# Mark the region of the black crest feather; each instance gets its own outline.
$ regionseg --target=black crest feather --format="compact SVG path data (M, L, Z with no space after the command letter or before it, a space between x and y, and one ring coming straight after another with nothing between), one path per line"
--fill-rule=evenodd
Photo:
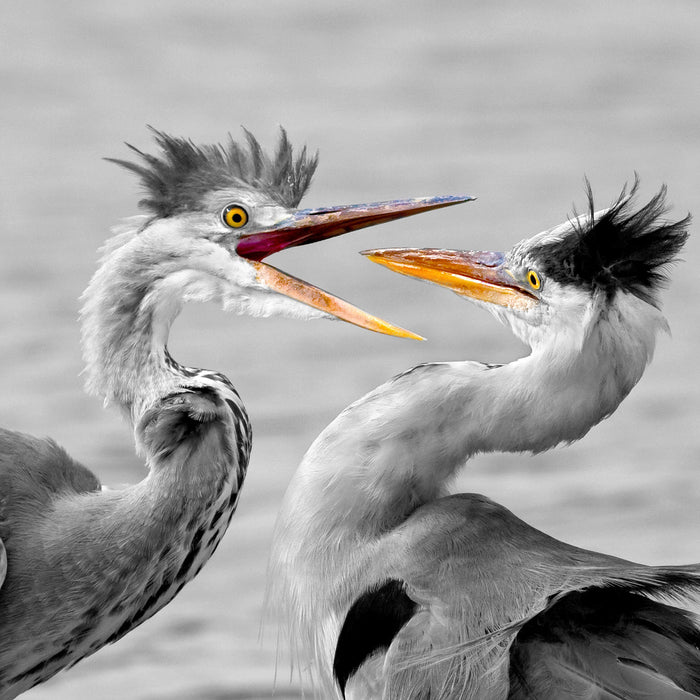
M687 230L691 220L690 215L676 222L667 221L662 218L667 211L665 186L645 205L638 209L633 209L633 201L640 181L636 178L628 195L626 186L616 201L606 212L594 219L593 215L595 210L590 183L586 180L588 203L588 219L572 221L574 231L559 240L544 243L530 252L541 264L542 273L561 283L582 285L603 290L610 296L619 290L634 294L650 303L655 303L654 291L667 280L663 269L676 259L688 236Z
M138 174L147 196L138 203L157 217L164 217L200 209L204 194L214 190L234 186L245 186L262 191L283 206L291 208L297 206L310 185L318 160L318 155L308 156L305 146L296 158L285 130L280 127L280 139L274 156L267 155L253 135L245 129L246 142L243 146L230 137L226 145L216 144L196 145L189 139L174 137L150 127L160 151L158 155L146 153L127 143L128 147L139 156L142 162L132 162L120 159L106 159Z

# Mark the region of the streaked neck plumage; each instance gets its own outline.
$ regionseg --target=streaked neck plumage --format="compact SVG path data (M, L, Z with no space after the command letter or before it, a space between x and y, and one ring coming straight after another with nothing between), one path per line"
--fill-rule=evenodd
M653 353L656 332L666 324L659 311L631 295L620 295L613 305L578 330L551 334L546 341L535 345L530 355L502 366L463 362L420 365L379 387L343 411L312 444L288 489L277 524L270 575L272 601L279 604L302 663L311 662L322 676L329 671L342 617L354 599L381 574L373 570L373 555L382 538L420 506L445 494L452 475L478 452L537 452L581 438L590 428L612 413L641 377Z

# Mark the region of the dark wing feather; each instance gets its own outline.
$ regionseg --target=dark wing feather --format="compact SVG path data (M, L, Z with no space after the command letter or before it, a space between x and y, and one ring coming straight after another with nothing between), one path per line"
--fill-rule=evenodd
M333 667L334 675L344 697L347 682L362 665L376 653L386 651L400 630L416 612L418 605L407 595L403 581L388 580L384 583L374 586L366 591L357 599L348 612L339 636L335 653Z
M700 631L695 618L691 613L628 591L605 587L565 594L523 626L511 647L510 660L510 700L585 698L589 700L623 699L627 700L700 698Z

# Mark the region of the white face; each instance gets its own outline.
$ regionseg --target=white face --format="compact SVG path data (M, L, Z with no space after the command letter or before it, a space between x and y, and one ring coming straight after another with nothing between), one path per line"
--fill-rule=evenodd
M233 241L237 241L242 235L246 235L271 228L288 218L293 212L259 192L240 188L233 188L225 190L218 190L207 195L204 200L205 211L211 214L211 230L218 233L223 244ZM234 212L234 218L237 214L245 219L229 219L230 224L226 223L226 210L241 208L241 213Z
M566 336L574 343L582 344L592 321L600 312L603 301L601 293L591 293L587 290L567 285L562 285L552 280L543 280L538 295L538 303L527 309L518 309L478 302L512 330L515 335L533 349L546 344L553 335Z
M293 212L257 191L243 189L229 189L210 193L205 200L207 210L211 212L210 223L214 235L210 238L229 254L224 263L224 256L220 256L222 265L226 268L225 276L230 286L221 295L224 308L242 314L260 317L279 315L304 320L334 317L288 296L269 286L262 275L260 268L235 252L236 245L242 236L270 229L289 219Z
M352 216L363 226L374 216L379 224L386 215L383 203L312 210L287 209L263 193L243 188L214 191L205 197L203 209L155 220L145 226L138 235L153 253L151 264L160 268L160 277L175 273L188 272L177 277L183 301L221 300L226 309L253 316L282 315L303 320L319 318L340 319L370 330L400 337L419 337L369 314L328 293L263 262L268 255L292 246L315 242L356 228ZM409 200L398 205L425 206L423 200ZM373 213L366 207L374 207L379 213Z
M551 343L553 335L579 346L583 344L600 319L616 324L621 333L627 332L637 337L650 336L645 346L653 347L653 338L658 331L666 327L665 320L656 307L632 294L619 290L611 298L600 289L572 284L564 284L548 277L542 270L536 257L528 252L548 242L561 240L590 225L590 216L584 215L568 220L554 228L540 233L517 244L506 256L506 264L512 277L538 299L538 303L526 309L517 309L487 304L486 308L511 329L515 334L532 348ZM595 212L593 219L599 219L608 209Z
M202 301L219 300L225 309L238 313L261 317L280 315L301 319L332 318L334 317L288 296L271 287L261 278L259 265L236 254L235 248L242 235L272 227L290 216L289 210L264 198L257 193L243 190L217 191L210 195L207 210L190 212L174 217L155 221L138 235L148 237L154 248L162 252L168 250L174 259L179 258L191 273L183 297L187 301ZM240 207L248 218L246 225L239 228L227 226L221 214L229 207Z

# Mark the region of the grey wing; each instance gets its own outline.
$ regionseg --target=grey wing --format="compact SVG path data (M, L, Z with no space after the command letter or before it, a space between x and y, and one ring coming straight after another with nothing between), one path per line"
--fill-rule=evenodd
M509 697L513 700L549 700L586 697L595 700L629 698L684 698L700 692L700 631L692 614L655 601L653 595L689 599L700 590L700 567L648 567L568 545L532 528L498 504L472 493L441 498L419 509L384 542L375 585L356 600L344 622L336 650L334 669L339 685L377 681L370 661L381 654L383 666L380 674L392 698L414 697L414 689L430 689L431 697L452 698L452 687L469 687L473 697Z
M525 623L513 642L510 652L510 700L549 700L586 697L592 700L624 699L677 700L700 697L700 629L694 616L689 612L654 600L634 591L637 584L630 582L631 590L622 581L614 586L571 592L556 597L552 604ZM675 579L669 587L678 589L679 570L660 570L659 578ZM697 575L688 579L688 595L697 587Z
M52 440L38 438L21 433L0 428L0 540L11 556L14 535L18 530L29 526L50 507L51 502L60 494L100 491L100 482L92 472L74 460ZM7 552L2 560L6 561Z

